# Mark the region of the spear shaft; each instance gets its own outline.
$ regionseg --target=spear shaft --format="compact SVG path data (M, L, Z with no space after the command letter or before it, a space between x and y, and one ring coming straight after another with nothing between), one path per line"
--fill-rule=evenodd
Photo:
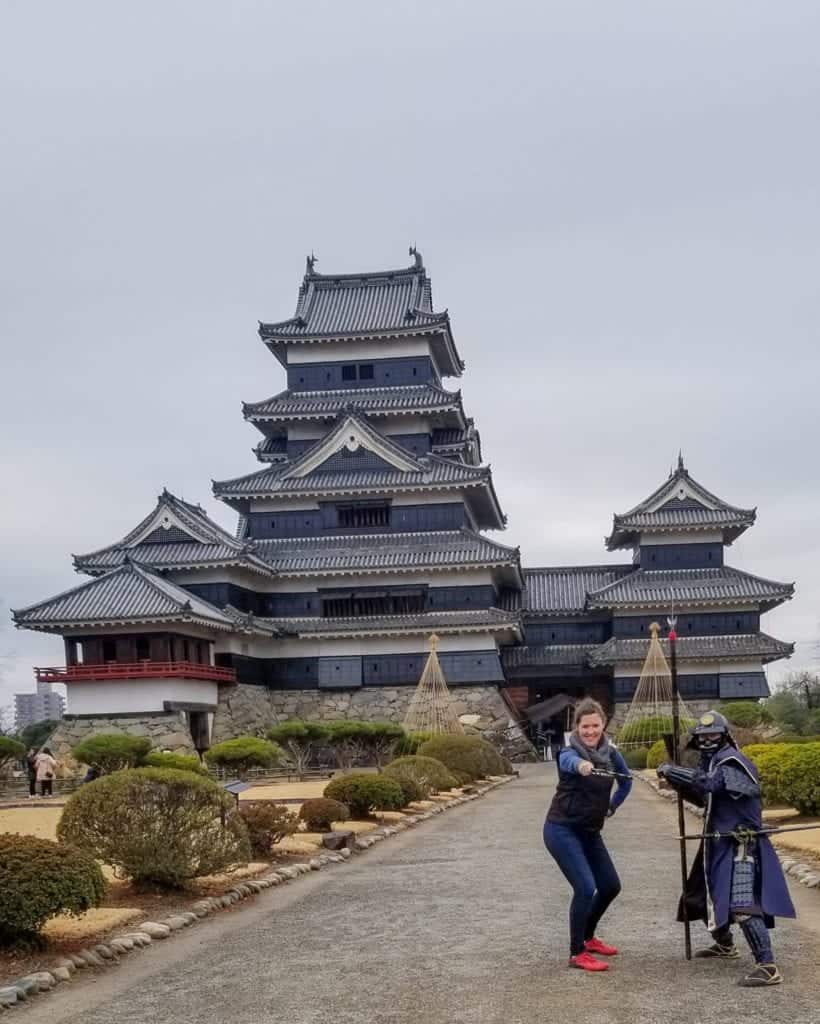
M676 620L674 615L668 617L671 679L672 699L672 731L673 759L676 764L680 764L680 731L676 641L677 637L675 629ZM681 906L681 914L684 926L685 954L687 961L692 960L691 931L687 902L687 886L688 872L686 842L682 837L680 842L680 858L682 889ZM685 820L683 795L678 791L677 796L678 821L679 835L684 836L685 832Z

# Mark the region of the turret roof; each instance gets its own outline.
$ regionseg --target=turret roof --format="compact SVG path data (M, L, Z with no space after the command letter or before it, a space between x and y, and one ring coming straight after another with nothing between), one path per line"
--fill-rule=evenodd
M794 584L772 581L725 565L718 568L698 568L655 571L639 569L588 594L587 607L593 609L655 608L667 611L677 608L690 608L749 603L756 604L763 610L767 610L794 596Z
M315 257L309 257L294 316L284 321L259 324L259 335L281 362L287 363L282 349L288 344L354 339L364 340L412 334L430 334L440 371L445 375L461 375L464 365L455 347L447 311L433 311L430 280L423 265L420 253L411 248L415 263L408 268L351 274L325 275L315 271Z
M112 571L30 607L11 612L18 627L48 631L88 626L95 627L106 625L184 622L195 622L218 630L234 630L235 623L218 608L146 568L128 560Z
M642 534L657 533L720 531L726 544L730 544L756 520L756 510L734 507L713 494L691 477L684 465L683 458L679 456L677 467L659 488L628 512L614 515L612 532L605 542L609 550L634 546Z

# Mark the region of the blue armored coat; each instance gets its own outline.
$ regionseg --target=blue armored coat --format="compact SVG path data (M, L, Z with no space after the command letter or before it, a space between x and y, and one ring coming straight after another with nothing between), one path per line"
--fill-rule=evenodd
M762 827L762 811L758 774L755 765L736 748L726 745L711 758L705 770L696 773L691 785L705 805L704 832L730 832L739 827L757 830ZM703 839L687 883L686 897L689 919L703 919L711 931L730 923L732 916L731 894L735 859L739 854L739 844L732 838ZM768 837L759 834L746 852L755 860L754 898L751 905L743 908L745 912L762 915L770 928L775 917L795 917L795 912L779 861Z

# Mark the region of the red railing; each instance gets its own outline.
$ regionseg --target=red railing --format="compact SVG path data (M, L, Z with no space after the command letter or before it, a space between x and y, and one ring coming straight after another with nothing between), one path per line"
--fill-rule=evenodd
M34 667L37 682L66 683L74 681L115 680L125 680L141 678L170 677L210 680L231 683L236 683L236 673L234 669L184 661L156 661L145 660L136 662L110 662L102 664L84 664L55 667Z

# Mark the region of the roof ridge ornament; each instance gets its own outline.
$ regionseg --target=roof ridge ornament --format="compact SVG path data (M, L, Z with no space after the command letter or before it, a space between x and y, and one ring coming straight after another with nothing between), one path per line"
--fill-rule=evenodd
M409 255L414 257L414 266L418 269L424 269L422 255L415 244L410 245L408 251Z
M683 458L681 449L679 449L677 468L678 472L686 472Z
M315 265L318 259L312 249L311 254L306 257L306 276L315 276Z

